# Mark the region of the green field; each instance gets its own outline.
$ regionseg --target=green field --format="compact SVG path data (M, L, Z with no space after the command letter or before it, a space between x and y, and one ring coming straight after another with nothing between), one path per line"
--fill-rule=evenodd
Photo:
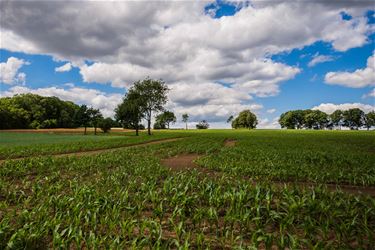
M113 135L100 135L102 136L75 134L58 134L36 133L28 133L0 132L0 159L15 158L20 157L46 155L74 152L80 151L113 148L154 140L158 140L168 138L173 138L176 134L167 132L155 134L154 136L150 137L145 134L147 133L140 133L140 136L136 137L131 133L117 133Z
M375 199L371 192L375 187L375 134L370 131L284 131L250 130L208 130L204 131L160 131L151 136L103 136L99 139L88 137L72 136L72 142L60 141L51 142L56 135L43 135L37 144L26 142L21 146L16 142L20 135L7 135L7 146L2 144L0 155L4 158L34 156L38 157L3 161L0 166L0 249L61 248L115 249L140 248L164 249L169 248L192 249L245 249L270 248L309 249L336 248L343 249L371 249L375 244ZM52 157L47 154L124 146L152 140L183 137L177 141L134 147L125 147L95 155L85 155L66 157ZM183 155L196 155L195 165L170 169L164 165L163 158L177 160ZM344 187L360 187L362 193L346 192ZM224 143L229 139L235 140L235 145L228 146Z

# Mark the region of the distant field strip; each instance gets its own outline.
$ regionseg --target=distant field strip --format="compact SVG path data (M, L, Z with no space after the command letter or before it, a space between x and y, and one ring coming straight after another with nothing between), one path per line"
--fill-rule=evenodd
M60 157L80 156L85 155L85 156L98 154L106 152L109 152L124 148L135 147L151 145L169 142L173 142L184 138L171 138L169 139L161 139L142 142L133 144L129 144L124 146L113 147L104 149L99 149L85 150L76 152L66 153L59 153L47 155L47 156ZM19 157L17 158L12 158L4 159L0 160L0 164L7 160L23 160L28 158L30 157Z
M7 159L22 158L31 156L52 155L87 151L104 150L102 149L118 148L150 141L180 137L184 137L184 134L176 134L167 132L163 133L155 133L152 137L142 133L139 137L127 134L125 135L103 135L99 136L89 135L72 135L50 134L25 133L21 134L15 133L4 133L4 132L0 134L0 159L4 160Z

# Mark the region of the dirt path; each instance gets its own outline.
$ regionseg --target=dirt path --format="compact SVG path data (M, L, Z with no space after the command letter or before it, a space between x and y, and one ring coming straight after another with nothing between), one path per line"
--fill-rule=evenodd
M224 142L224 146L229 147L234 147L236 145L237 141L238 140L232 139L226 139Z
M136 147L143 146L158 144L168 142L178 141L184 138L170 138L168 139L162 139L150 141L147 141L139 143L131 144L123 146L116 147L103 149L98 149L86 150L77 152L61 153L54 154L42 155L23 157L4 159L0 159L0 164L8 160L21 160L30 158L35 157L52 156L58 158L62 157L77 156L81 156L94 155L99 154L105 152L109 152L124 148Z

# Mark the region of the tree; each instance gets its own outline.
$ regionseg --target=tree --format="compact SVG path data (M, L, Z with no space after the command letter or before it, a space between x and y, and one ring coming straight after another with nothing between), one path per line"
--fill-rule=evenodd
M170 123L175 123L176 121L176 117L173 112L169 111L166 111L156 116L156 121L154 125L154 128L158 129L162 129L166 127L170 128Z
M365 115L364 124L368 131L372 126L375 126L375 111L373 111L369 112L369 113Z
M232 128L238 129L239 128L243 128L254 129L258 123L256 115L254 114L249 110L244 110L239 113L239 114L232 122Z
M166 124L159 120L156 120L154 124L154 129L166 129Z
M139 92L133 90L135 89L131 88L130 88L128 92L125 96L122 103L118 105L118 106L115 110L115 119L120 122L123 126L124 128L129 127L133 127L136 131L136 136L138 136L139 135L140 123L144 116L143 109L142 110L143 99L140 95Z
M328 119L328 115L325 113L319 110L310 110L310 112L304 112L306 113L304 117L304 126L305 128L314 129L323 129L323 128L327 127L329 121Z
M30 93L15 95L12 97L8 97L0 98L0 129L32 128L34 129L43 128L53 128L57 127L70 128L78 126L73 118L75 113L77 113L79 106L71 102L63 101L56 97L45 97Z
M141 81L135 82L133 88L132 86L132 91L137 93L139 97L143 101L139 104L141 109L144 114L144 117L147 121L148 134L151 135L151 126L152 112L159 112L164 111L164 106L167 102L167 93L169 90L166 84L161 80L153 80L149 78L145 78L147 79Z
M98 124L101 129L104 133L106 133L110 131L114 124L114 121L110 118L104 118L106 119L101 119Z
M341 126L343 125L343 111L339 110L335 110L329 117L331 121L333 126L339 127L341 130Z
M209 125L207 121L205 120L200 121L197 125L196 123L196 128L199 129L208 129L209 127Z
M186 127L186 131L188 128L187 123L189 119L189 115L186 113L182 115L182 121L185 122Z
M85 105L81 105L76 113L74 118L78 126L84 126L84 133L86 136L87 132L87 126L89 126L90 120L91 120L89 108Z
M234 117L233 115L230 115L228 119L227 118L227 123L229 123L233 121Z
M352 108L354 109L350 109L343 112L343 120L344 126L346 126L350 128L351 130L356 129L357 129L363 126L364 122L364 117L365 115L363 111L358 108Z
M304 125L305 121L304 120L305 114L306 116L308 112L301 110L290 110L292 111L288 111L282 114L281 115L279 119L279 124L280 124L282 128L293 129L301 129Z
M104 118L99 110L100 109L89 108L88 111L90 118L91 124L93 125L94 129L94 133L96 136L97 132L97 128L99 124L99 122Z

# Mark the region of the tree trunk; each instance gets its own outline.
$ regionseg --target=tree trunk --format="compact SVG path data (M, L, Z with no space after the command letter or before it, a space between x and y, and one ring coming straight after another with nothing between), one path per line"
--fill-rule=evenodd
M97 132L97 127L95 125L94 129L94 133L96 136Z
M136 136L139 136L139 125L136 125Z
M167 123L168 125L168 129L170 129L170 127L169 123Z
M188 129L187 125L187 121L186 124L186 131Z
M85 135L86 135L86 131L87 127L85 125L84 134Z
M150 110L147 111L148 113L147 117L146 115L147 123L148 135L151 135L151 123L152 111Z

